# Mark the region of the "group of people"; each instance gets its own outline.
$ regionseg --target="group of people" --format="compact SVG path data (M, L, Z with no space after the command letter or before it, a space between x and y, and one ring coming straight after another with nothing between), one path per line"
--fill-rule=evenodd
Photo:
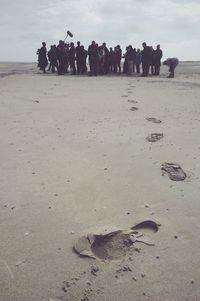
M140 74L144 77L148 76L149 74L157 76L160 74L161 61L163 54L159 44L154 50L152 46L148 46L145 42L142 45L143 49L142 50L134 48L130 45L126 47L126 51L123 55L120 45L113 48L107 48L106 43L99 45L93 40L87 51L82 44L78 41L76 47L72 41L69 45L60 39L58 46L52 45L49 51L47 51L45 42L42 43L42 47L37 51L38 59L38 67L45 73L48 66L48 71L57 72L60 76L70 72L73 74L88 74L91 76L103 75L111 73L123 73L131 76L134 73ZM174 77L174 71L179 62L177 58L167 59L163 64L170 66L170 73L169 77ZM89 71L88 73L87 58L89 63ZM124 58L123 65L122 62L123 57Z

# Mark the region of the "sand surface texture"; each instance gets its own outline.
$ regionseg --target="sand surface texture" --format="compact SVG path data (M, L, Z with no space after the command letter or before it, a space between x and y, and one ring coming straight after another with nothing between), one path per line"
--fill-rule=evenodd
M167 69L163 69L160 77L141 78L137 77L109 76L93 78L85 76L60 76L49 74L45 75L38 73L34 65L28 64L0 64L0 134L1 138L0 157L0 301L138 301L142 300L155 301L200 301L200 225L199 221L200 211L200 160L200 63L183 63L178 67L175 79L166 79ZM72 249L76 244L81 252L85 245L84 237L90 240L90 247L96 259L79 255ZM136 229L131 227L143 221L155 221L159 226L158 231L147 227ZM146 140L153 134L153 142Z

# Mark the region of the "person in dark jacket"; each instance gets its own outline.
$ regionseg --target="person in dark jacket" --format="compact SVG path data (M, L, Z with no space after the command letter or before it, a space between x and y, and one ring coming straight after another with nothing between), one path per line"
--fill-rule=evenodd
M128 57L128 51L129 47L127 45L126 50L126 51L124 55L123 56L124 60L123 67L123 73L126 74L127 74L128 70L128 59L127 61Z
M148 77L149 71L151 60L151 49L145 42L142 44L143 48L143 49L141 53L142 57L142 72L143 70L142 76L146 77L147 75Z
M169 66L169 70L170 74L169 74L168 78L174 78L175 73L175 69L179 63L179 60L176 58L168 58L167 60L163 62L163 65Z
M119 45L115 47L115 52L116 68L116 72L122 73L121 72L121 63L122 55L122 51L120 47L120 45Z
M76 50L76 54L77 70L77 74L81 74L82 65L81 67L82 59L82 50L80 41L78 41L77 44Z
M108 61L109 67L109 73L115 72L114 71L114 53L113 48L110 48L109 53Z
M55 73L55 69L58 69L57 57L56 52L56 45L52 45L48 53L48 58L50 63L48 71L51 71L52 69L52 73Z
M137 49L136 56L136 70L137 74L140 74L140 67L142 59L142 57L140 49Z
M135 74L136 64L136 52L137 54L136 48L133 48L133 71Z
M81 73L83 74L87 73L87 53L88 55L87 50L85 50L83 45L81 45L82 52L80 53L82 53L81 62Z
M38 57L38 67L44 72L42 73L46 73L46 70L45 70L48 65L47 55L46 44L44 41L42 44L42 46L39 50Z
M151 75L155 75L155 53L154 55L155 51L152 46L150 46L151 52L150 63Z
M155 74L157 77L160 73L161 59L162 59L163 53L161 49L160 50L160 45L157 45L156 50L154 52L154 58L155 70Z
M109 65L109 51L106 45L106 43L103 43L102 45L102 49L104 58L103 69L103 74L107 74L108 73Z
M92 76L94 76L92 75L97 76L98 70L98 59L99 61L98 54L98 45L94 42L96 41L92 41L91 45L88 48L89 61L90 69L90 74L88 75Z
M66 70L66 52L64 43L61 39L57 47L57 51L58 65L58 75L64 75L64 74Z
M69 56L70 68L72 72L73 75L77 74L76 73L75 61L76 57L76 50L73 42L71 42L70 45Z
M129 45L126 53L127 67L127 75L132 75L133 71L135 56L135 52L131 45L130 46Z

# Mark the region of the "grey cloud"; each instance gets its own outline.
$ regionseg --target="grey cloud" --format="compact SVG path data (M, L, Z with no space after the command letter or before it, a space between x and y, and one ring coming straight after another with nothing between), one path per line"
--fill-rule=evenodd
M192 42L196 48L200 48L199 35L199 17L200 5L199 1L171 0L94 0L92 1L84 0L20 0L9 2L4 0L0 0L1 7L0 16L1 20L0 31L2 45L1 52L3 60L27 60L32 61L36 59L35 52L43 40L46 40L47 44L57 43L58 40L64 38L66 30L69 29L74 33L74 39L82 41L87 46L94 39L100 42L106 41L110 47L119 43L124 47L128 44L132 44L136 47L140 47L143 40L152 45L161 43L167 56L177 53L180 59L199 59L199 54L198 49L189 52L184 49L188 46L188 41ZM10 45L10 38L12 41L12 48Z

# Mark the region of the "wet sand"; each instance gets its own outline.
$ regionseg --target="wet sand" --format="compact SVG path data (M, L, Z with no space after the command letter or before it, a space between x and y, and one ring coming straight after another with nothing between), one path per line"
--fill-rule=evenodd
M99 77L43 75L31 64L5 64L0 64L0 133L1 137L0 160L0 300L5 301L66 301L139 300L165 301L186 300L197 301L200 295L199 276L200 267L199 251L200 247L199 224L200 204L199 200L200 154L200 99L200 63L183 63L178 67L175 79L166 78L168 68L163 67L161 76L148 78L116 76ZM152 246L137 241L125 248L121 239L107 244L109 251L109 259L103 255L96 259L80 256L72 250L79 238L87 234L119 229L126 231L136 224L146 220L151 220L159 224L159 231L155 233L148 232L140 240L147 238ZM163 163L178 163L187 175L185 180L175 181L161 171ZM162 138L150 143L146 138L152 134L163 134ZM99 255L99 250L95 245L95 252Z

